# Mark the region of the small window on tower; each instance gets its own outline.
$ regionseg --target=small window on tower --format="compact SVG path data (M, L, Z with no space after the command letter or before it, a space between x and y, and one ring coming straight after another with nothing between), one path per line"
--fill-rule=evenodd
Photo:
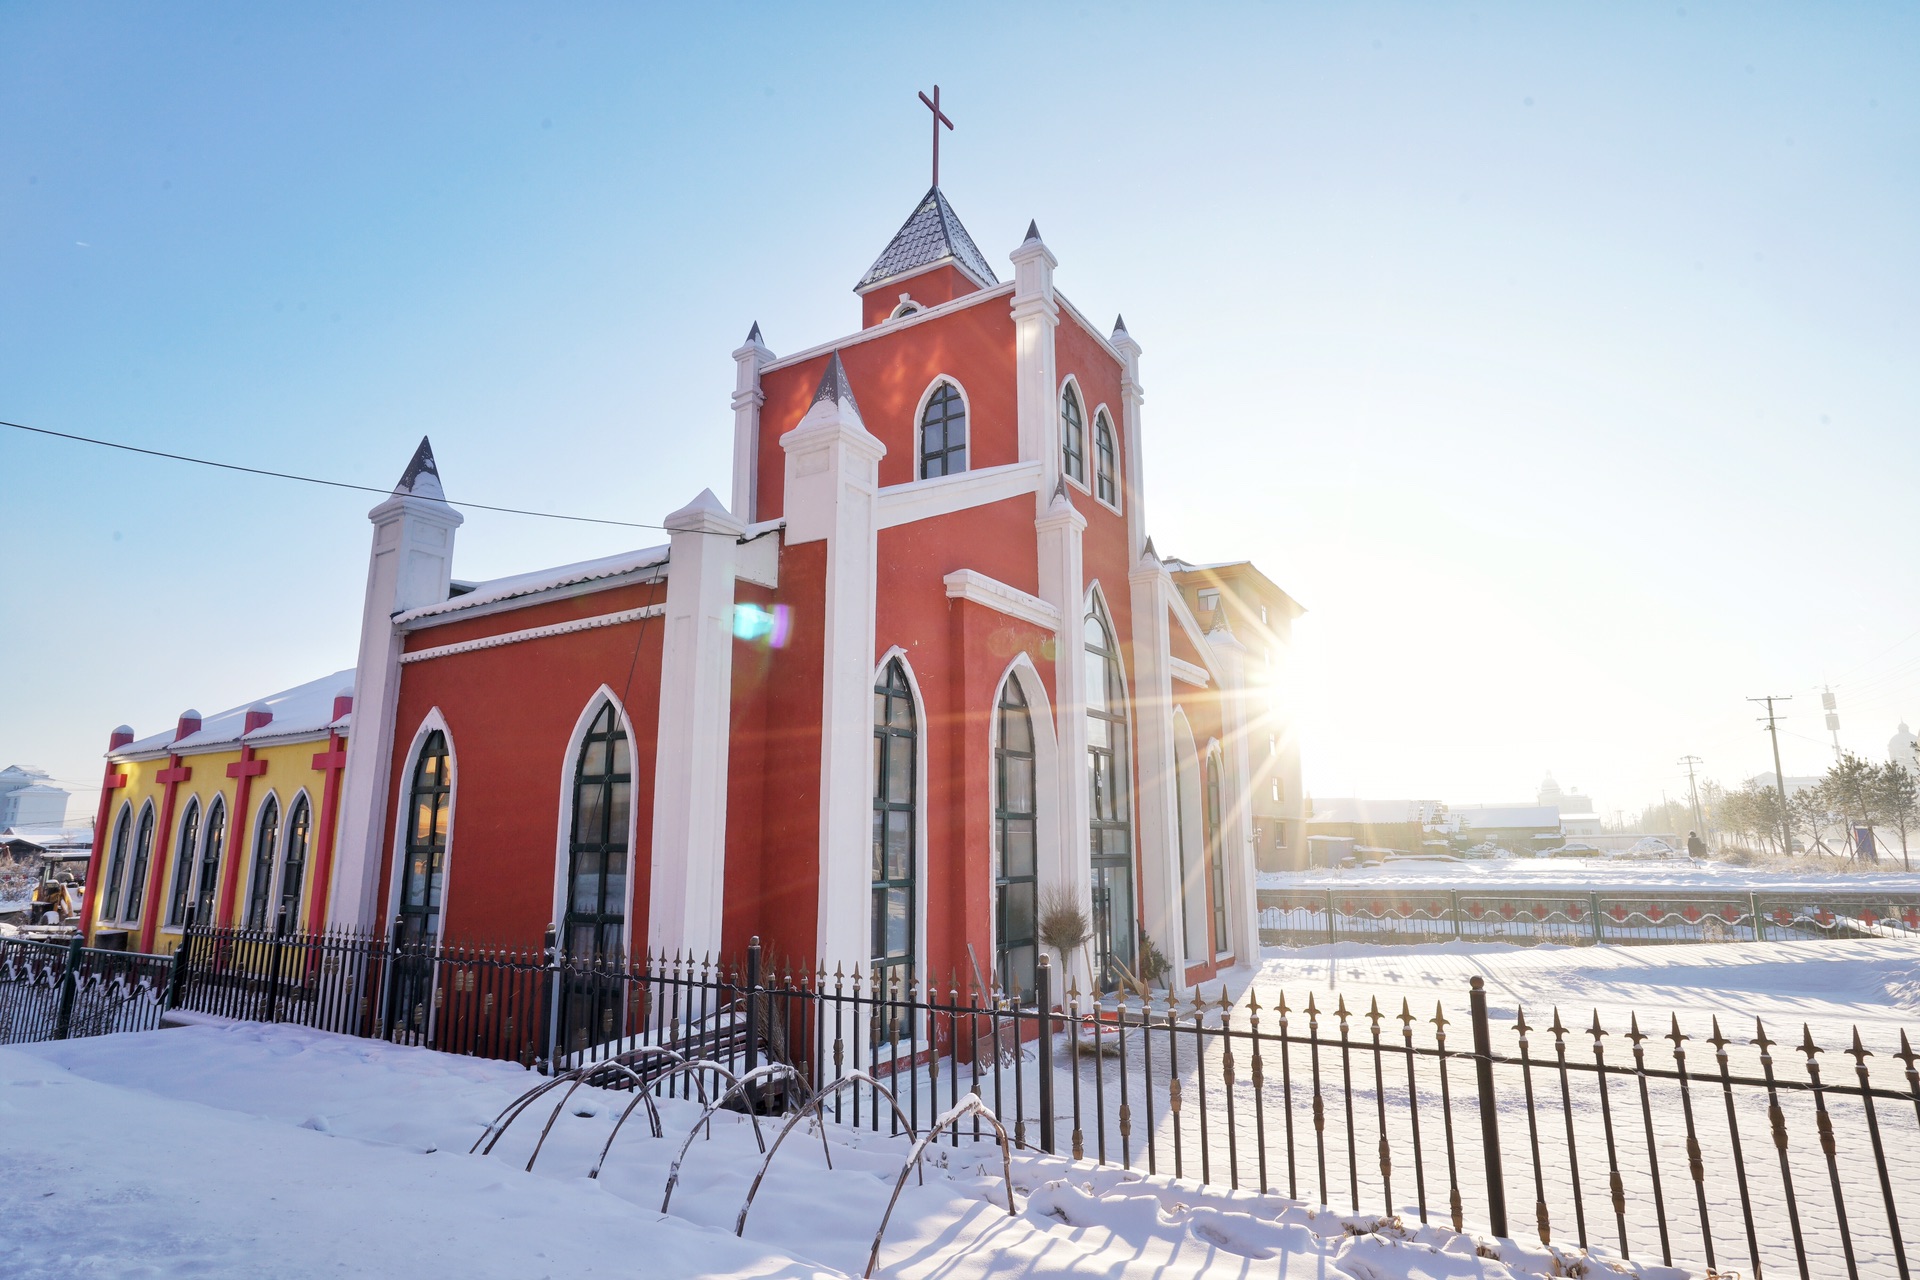
M1269 622L1268 608L1263 604L1259 609L1261 625L1267 625Z
M1201 589L1198 594L1199 607L1201 611L1208 612L1217 611L1220 606L1220 592L1216 589Z
M1095 459L1096 497L1102 502L1111 506L1117 504L1116 465L1116 452L1113 433L1109 418L1104 410L1095 415Z
M1065 473L1070 479L1084 487L1086 481L1084 425L1083 411L1073 387L1069 386L1063 393L1061 404L1062 465Z
M961 473L967 470L967 410L958 387L950 381L942 381L930 396L921 419L921 451L919 477L925 479Z

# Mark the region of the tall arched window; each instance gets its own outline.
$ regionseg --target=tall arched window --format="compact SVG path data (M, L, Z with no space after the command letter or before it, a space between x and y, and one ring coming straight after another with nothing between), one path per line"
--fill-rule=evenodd
M1225 949L1227 925L1226 884L1222 838L1221 776L1224 766L1224 755L1216 748L1208 753L1205 800L1206 839L1212 910L1212 949L1216 953Z
M290 922L298 921L301 896L311 840L311 806L307 796L301 795L294 802L287 821L284 859L280 880L279 902Z
M1113 430L1107 413L1103 410L1095 416L1095 494L1099 500L1110 505L1117 504L1116 465L1116 452Z
M155 816L151 802L141 811L127 884L124 920L137 923L144 903L154 837Z
M280 833L280 808L276 798L269 795L262 807L256 834L246 924L248 929L265 929L273 926L271 915L273 878Z
M444 733L434 729L422 745L413 775L399 913L411 938L436 937L440 928L442 885L450 809L450 760Z
M628 835L631 804L631 748L612 702L603 705L581 745L575 768L567 905L564 929L565 946L576 956L617 956L623 952L626 916Z
M1084 486L1086 482L1084 427L1083 413L1077 394L1071 385L1063 391L1060 411L1061 417L1062 461L1063 469L1070 478Z
M123 805L115 826L102 894L101 908L97 919L103 922L117 918L117 909L120 896L121 880L131 838L131 809Z
M944 380L932 393L921 419L920 479L963 473L967 468L967 419L965 403L957 386Z
M875 687L872 909L871 937L874 982L881 983L895 976L910 981L915 948L916 844L915 829L917 728L912 694L902 664L897 658L888 662Z
M226 807L223 797L216 795L209 807L206 834L200 850L200 859L196 890L195 920L197 925L204 926L221 924L215 918L216 895L227 825Z
M1095 978L1102 990L1110 990L1119 980L1114 961L1132 970L1135 962L1134 892L1124 685L1117 646L1103 608L1097 598L1091 602L1085 620L1085 670L1087 710L1091 880L1097 970Z
M190 798L180 824L173 861L173 869L166 922L169 927L180 927L184 919L197 849L201 812L197 798Z
M997 863L996 896L997 981L1008 996L1035 991L1037 958L1036 793L1035 745L1029 708L1017 679L1007 678L997 709L995 755Z

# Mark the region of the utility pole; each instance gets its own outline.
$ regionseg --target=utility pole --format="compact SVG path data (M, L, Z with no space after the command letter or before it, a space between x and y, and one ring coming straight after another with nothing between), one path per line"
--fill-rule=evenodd
M1774 702L1791 701L1791 695L1768 695L1761 697L1749 697L1748 701L1756 703L1765 702L1767 709L1765 720L1772 741L1772 747L1780 805L1780 817L1783 839L1783 854L1790 857L1792 843L1786 782L1779 751Z
M1695 776L1695 768L1704 762L1696 755L1688 754L1678 762L1687 766L1692 807L1696 825L1695 830L1700 833L1703 841L1705 837L1705 825L1700 807Z

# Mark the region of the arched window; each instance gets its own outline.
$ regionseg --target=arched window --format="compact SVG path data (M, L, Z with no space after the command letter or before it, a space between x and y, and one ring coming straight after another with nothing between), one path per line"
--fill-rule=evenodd
M1117 505L1116 466L1116 454L1113 430L1107 413L1103 410L1095 416L1095 494L1099 500L1110 505Z
M581 745L575 768L566 917L564 921L565 946L576 956L617 956L623 952L627 894L628 831L631 805L631 748L612 702L603 705Z
M1086 484L1084 428L1083 412L1077 394L1071 385L1062 392L1061 408L1062 465L1066 475L1081 485Z
M450 809L450 760L444 733L434 729L422 744L413 775L399 912L410 938L427 938L439 934L443 877Z
M1035 746L1030 711L1017 679L1007 678L997 709L995 755L997 864L996 871L996 899L997 979L1004 993L1015 997L1035 991L1037 954L1036 795Z
M1221 776L1224 768L1224 756L1217 748L1208 753L1205 801L1206 844L1210 882L1212 914L1212 949L1215 954L1226 949L1227 927L1226 884L1222 838Z
M184 920L194 866L194 858L197 851L201 812L197 798L190 798L180 824L173 861L173 869L166 922L169 927L180 927Z
M200 859L196 890L195 920L197 925L205 926L221 924L215 918L216 895L227 825L227 815L223 797L216 795L208 810L206 834L200 850Z
M124 920L137 923L144 902L154 837L155 815L150 802L141 812L127 884Z
M117 918L117 909L120 895L121 881L131 836L131 809L123 805L115 826L102 894L102 901L98 919L103 922Z
M878 985L896 976L909 982L915 950L916 843L915 826L917 726L912 694L901 662L889 660L874 689L874 790L872 836L872 912L871 935L874 980Z
M1110 990L1120 980L1114 961L1132 970L1135 963L1134 895L1125 696L1118 650L1103 608L1097 598L1090 602L1085 621L1085 675L1086 683L1092 903L1097 970L1095 978L1102 990Z
M273 875L278 850L280 827L280 808L276 798L269 795L262 807L255 840L246 924L249 929L268 929L275 923L271 917Z
M965 403L957 386L944 380L931 394L921 418L920 478L924 479L960 473L967 469L967 419Z
M279 900L289 922L298 922L300 902L311 839L311 806L307 796L301 794L292 806L287 823L284 860L280 880Z

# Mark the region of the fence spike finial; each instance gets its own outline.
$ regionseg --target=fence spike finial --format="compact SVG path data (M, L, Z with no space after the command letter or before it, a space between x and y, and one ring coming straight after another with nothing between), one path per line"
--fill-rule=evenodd
M1630 1015L1630 1030L1627 1037L1634 1042L1636 1049L1647 1037L1640 1029L1638 1025L1637 1012Z
M1403 997L1401 1013L1397 1016L1403 1023L1403 1030L1410 1031L1414 1017L1410 1010L1410 1005L1407 998Z
M1557 1044L1562 1042L1568 1030L1562 1023L1559 1011L1556 1004L1553 1008L1553 1021L1549 1029L1555 1037Z
M1755 1019L1756 1037L1750 1042L1758 1047L1765 1056L1768 1049L1777 1042L1770 1038L1765 1031L1762 1020L1757 1015Z
M1920 1057L1910 1046L1906 1030L1902 1028L1900 1032L1901 1050L1894 1056L1903 1062L1909 1071L1913 1070L1916 1059Z
M1531 1029L1528 1025L1524 1016L1524 1009L1516 1007L1516 1016L1515 1030L1523 1040Z
M1317 1018L1319 1011L1316 1007L1315 998L1315 994L1310 992L1308 1001L1305 1010L1311 1018Z
M1680 1052L1682 1043L1690 1038L1682 1032L1678 1024L1677 1013L1671 1015L1671 1031L1664 1037L1673 1042L1676 1053Z
M1873 1055L1870 1051L1865 1049L1856 1024L1853 1029L1852 1047L1844 1051L1847 1055L1855 1057L1857 1066L1864 1066L1864 1059Z
M1338 1005L1336 1012L1344 1027L1351 1015L1345 1004L1343 993L1338 996Z
M1596 1007L1594 1011L1589 1032L1595 1039L1597 1045L1601 1038L1610 1033L1602 1026Z
M1811 1064L1814 1055L1825 1051L1812 1042L1809 1025L1803 1021L1803 1042L1799 1050L1807 1055Z
M1251 986L1248 988L1249 1013L1257 1018L1260 1008L1257 998L1257 990Z
M1445 1016L1443 1003L1437 1000L1435 1017L1429 1020L1434 1023L1440 1035L1444 1037L1444 1029L1448 1024L1448 1020Z
M1223 1015L1231 1011L1233 1003L1229 996L1226 983L1222 980L1220 998L1217 1006L1222 1010Z
M1729 1042L1722 1034L1716 1014L1712 1018L1712 1035L1708 1038L1708 1042L1714 1045L1719 1056L1725 1057L1725 1047Z

